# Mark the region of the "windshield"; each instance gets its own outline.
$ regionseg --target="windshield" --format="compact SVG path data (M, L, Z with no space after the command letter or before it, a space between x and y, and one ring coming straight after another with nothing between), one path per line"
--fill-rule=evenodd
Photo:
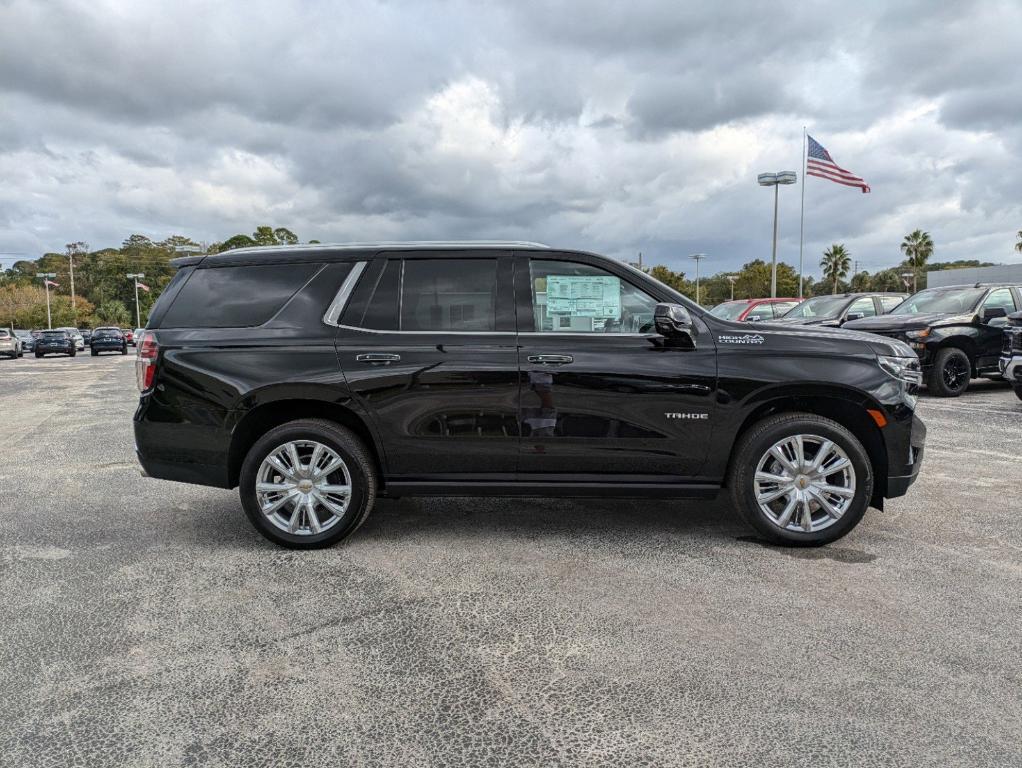
M926 313L947 313L958 314L972 312L986 291L982 288L935 288L922 291L911 296L891 311L891 315L910 315Z
M822 296L808 299L799 304L782 316L786 318L835 318L839 316L844 305L848 302L848 298L844 296Z
M710 310L710 314L721 319L732 320L736 320L749 306L749 302L725 302L716 306Z

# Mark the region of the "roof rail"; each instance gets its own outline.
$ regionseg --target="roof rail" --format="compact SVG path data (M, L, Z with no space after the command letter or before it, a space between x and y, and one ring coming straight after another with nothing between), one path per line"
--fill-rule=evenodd
M464 248L499 248L516 247L542 249L550 249L549 245L530 241L508 240L472 240L448 241L408 240L410 241L379 241L332 243L296 244L256 246L234 249L220 253L245 253L265 251L294 250L342 249L361 250L376 248L384 249L457 247Z

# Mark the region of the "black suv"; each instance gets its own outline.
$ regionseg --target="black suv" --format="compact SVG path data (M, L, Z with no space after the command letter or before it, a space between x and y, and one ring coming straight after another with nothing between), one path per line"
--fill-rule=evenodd
M75 357L77 352L75 339L67 331L61 330L45 330L37 337L34 352L35 357L39 358L51 353L60 353Z
M816 325L830 327L839 327L850 321L882 315L891 311L904 301L906 293L845 293L840 294L816 296L805 300L793 307L775 322L804 325Z
M127 342L125 337L120 329L116 327L100 327L91 332L91 352L92 356L97 356L102 352L118 352L123 355L127 355Z
M1022 311L1009 315L1008 324L1004 332L1004 343L999 365L999 369L1007 381L1011 384L1016 395L1022 400Z
M149 476L227 488L239 486L243 507L258 531L279 544L303 548L326 546L352 533L368 514L376 497L476 495L712 498L726 486L737 509L766 539L792 545L820 545L844 536L869 507L905 493L921 467L925 428L914 414L919 373L917 356L902 342L830 328L788 328L721 320L642 272L607 257L525 243L411 244L254 248L176 260L179 271L156 304L137 348L140 401L134 419L137 456Z
M927 388L933 394L945 397L956 397L965 392L974 377L996 377L1000 375L999 364L1004 329L1007 325L1007 316L1022 307L1022 291L1018 285L976 284L929 288L912 295L888 315L849 322L844 328L875 333L906 342L916 350L920 358Z

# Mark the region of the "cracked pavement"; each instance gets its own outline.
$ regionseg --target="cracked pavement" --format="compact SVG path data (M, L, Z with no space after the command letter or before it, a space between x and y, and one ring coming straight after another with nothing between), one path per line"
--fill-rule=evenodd
M871 510L853 534L823 550L785 550L762 544L719 502L432 499L381 500L361 530L346 544L326 551L296 552L276 548L250 528L234 492L142 479L134 462L130 419L137 401L130 356L0 360L0 435L5 449L0 471L0 766L751 765L1020 765L1022 754L1022 404L1004 384L980 381L961 400L921 400L930 435L922 476L907 497L890 501L886 513Z

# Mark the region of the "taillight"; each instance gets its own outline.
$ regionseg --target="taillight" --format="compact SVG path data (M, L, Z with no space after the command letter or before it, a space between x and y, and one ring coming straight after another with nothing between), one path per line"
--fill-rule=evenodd
M141 393L151 389L155 377L158 352L158 345L155 335L152 331L144 331L136 341L137 346L136 365L136 374L137 384Z

